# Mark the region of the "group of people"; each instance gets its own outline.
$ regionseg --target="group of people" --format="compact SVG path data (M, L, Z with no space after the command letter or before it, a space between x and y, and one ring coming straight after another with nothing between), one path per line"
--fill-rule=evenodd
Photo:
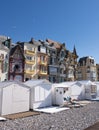
M65 99L64 97L64 100L69 102L74 105L76 104L75 100L73 99L69 96L68 95Z

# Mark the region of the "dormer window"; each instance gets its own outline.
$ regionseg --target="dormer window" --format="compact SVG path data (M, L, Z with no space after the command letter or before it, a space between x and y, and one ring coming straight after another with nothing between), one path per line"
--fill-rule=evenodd
M38 51L40 51L40 46L38 46Z
M19 72L20 71L20 67L17 63L14 67L14 72Z
M90 66L88 66L87 69L87 73L90 73Z
M61 58L63 58L65 56L64 51L61 51Z

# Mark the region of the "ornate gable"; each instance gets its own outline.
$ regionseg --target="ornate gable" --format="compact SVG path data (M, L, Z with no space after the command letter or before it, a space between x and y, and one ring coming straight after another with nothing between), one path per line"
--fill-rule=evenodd
M9 63L9 80L23 81L24 79L24 61L25 59L22 51L20 45L17 45L13 47L10 52Z

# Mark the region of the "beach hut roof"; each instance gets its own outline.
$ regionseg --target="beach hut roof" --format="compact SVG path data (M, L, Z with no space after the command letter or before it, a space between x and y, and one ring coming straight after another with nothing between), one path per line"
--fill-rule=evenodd
M63 88L68 87L69 87L73 85L75 82L76 81L70 81L68 82L56 83L53 84L55 88L56 87L65 87Z
M80 83L84 85L89 85L87 84L96 85L95 82L93 82L89 80L84 80L82 81L77 81Z
M28 86L18 81L19 82L15 81L6 81L4 82L0 82L0 88L8 87L8 86L13 84L17 84L23 87L30 88Z
M51 84L48 80L44 79L35 80L31 79L33 80L29 80L24 83L26 85L30 87L32 87L42 84Z

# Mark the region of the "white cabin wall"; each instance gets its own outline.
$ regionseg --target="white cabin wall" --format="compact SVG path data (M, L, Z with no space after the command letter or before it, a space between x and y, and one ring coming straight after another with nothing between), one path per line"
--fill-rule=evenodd
M52 84L52 105L55 105L55 86L56 85Z
M35 97L34 90L34 88L30 88L30 96L29 101L30 99L29 104L29 108L32 109L33 109L33 105Z
M51 85L47 85L46 83L46 88L44 92L45 98L45 106L52 106L52 89Z
M29 88L23 87L17 84L14 84L7 86L3 88L3 93L2 98L3 96L2 101L2 110L1 115L4 115L17 113L27 111L29 110L29 92L30 94Z
M0 114L1 116L2 108L2 87L0 90Z
M64 99L63 88L56 88L55 91L55 100L56 100L55 104L58 105L63 105L64 101Z
M2 102L2 110L1 115L11 114L12 112L12 85L8 86L10 87L4 87L3 89Z
M51 106L52 104L52 95L51 84L41 84L36 86L35 86L32 88L31 89L32 91L31 92L30 101L31 99L30 104L30 108L32 109L36 109L37 108Z
M97 97L99 97L99 82L96 83L97 87Z
M18 85L14 85L12 89L12 113L21 112L23 111L21 110L26 111L30 110L29 109L29 93L30 93L28 88L22 87Z

